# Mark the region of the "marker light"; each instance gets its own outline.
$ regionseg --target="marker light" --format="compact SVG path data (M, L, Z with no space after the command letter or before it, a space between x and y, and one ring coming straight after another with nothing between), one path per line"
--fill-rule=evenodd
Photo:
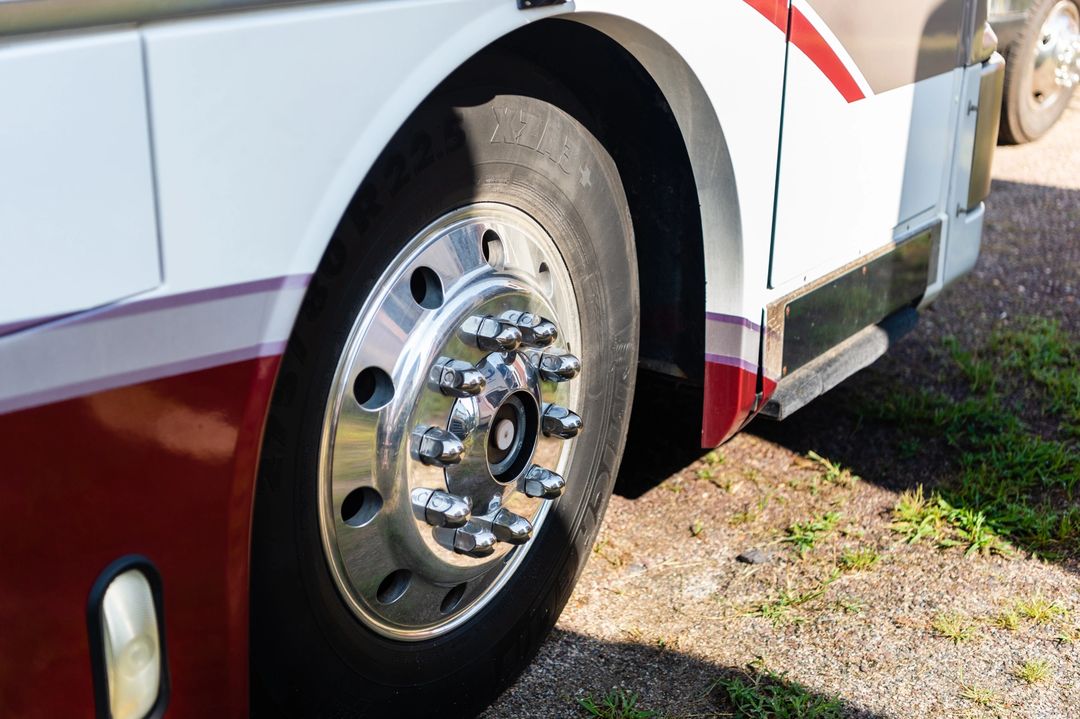
M113 719L141 719L164 712L163 689L167 684L164 662L164 650L160 627L159 579L148 561L133 557L115 563L103 574L91 595L90 617L92 650L98 655L94 659L98 714ZM100 643L93 641L96 630ZM98 622L94 622L95 604Z

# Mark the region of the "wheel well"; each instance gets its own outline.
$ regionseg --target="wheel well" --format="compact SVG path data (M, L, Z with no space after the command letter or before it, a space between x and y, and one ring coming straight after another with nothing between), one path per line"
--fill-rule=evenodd
M624 185L635 231L641 306L640 368L699 384L703 384L705 283L702 227L698 197L687 149L672 110L656 82L634 57L604 33L576 22L556 19L535 22L486 47L454 74L475 77L510 55L542 71L572 95L572 101L560 103L595 135L614 158Z

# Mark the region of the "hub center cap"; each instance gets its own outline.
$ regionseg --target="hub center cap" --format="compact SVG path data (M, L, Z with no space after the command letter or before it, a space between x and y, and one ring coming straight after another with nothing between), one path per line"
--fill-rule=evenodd
M495 448L501 451L505 451L509 449L515 438L515 422L508 419L502 419L496 424L494 442Z

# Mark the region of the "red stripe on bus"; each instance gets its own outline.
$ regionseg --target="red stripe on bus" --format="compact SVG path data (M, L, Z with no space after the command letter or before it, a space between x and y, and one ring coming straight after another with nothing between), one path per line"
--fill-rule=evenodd
M756 10L777 27L786 35L787 31L788 17L788 9L787 0L745 0L750 6Z
M849 103L864 99L864 94L837 54L819 32L797 8L793 7L791 11L790 34L790 41L804 53L823 73Z

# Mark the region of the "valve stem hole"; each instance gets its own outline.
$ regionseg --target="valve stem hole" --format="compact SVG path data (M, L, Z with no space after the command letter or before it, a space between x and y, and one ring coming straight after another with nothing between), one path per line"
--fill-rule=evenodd
M553 296L553 282L551 272L546 262L541 262L537 270L540 288L545 295L549 297Z

